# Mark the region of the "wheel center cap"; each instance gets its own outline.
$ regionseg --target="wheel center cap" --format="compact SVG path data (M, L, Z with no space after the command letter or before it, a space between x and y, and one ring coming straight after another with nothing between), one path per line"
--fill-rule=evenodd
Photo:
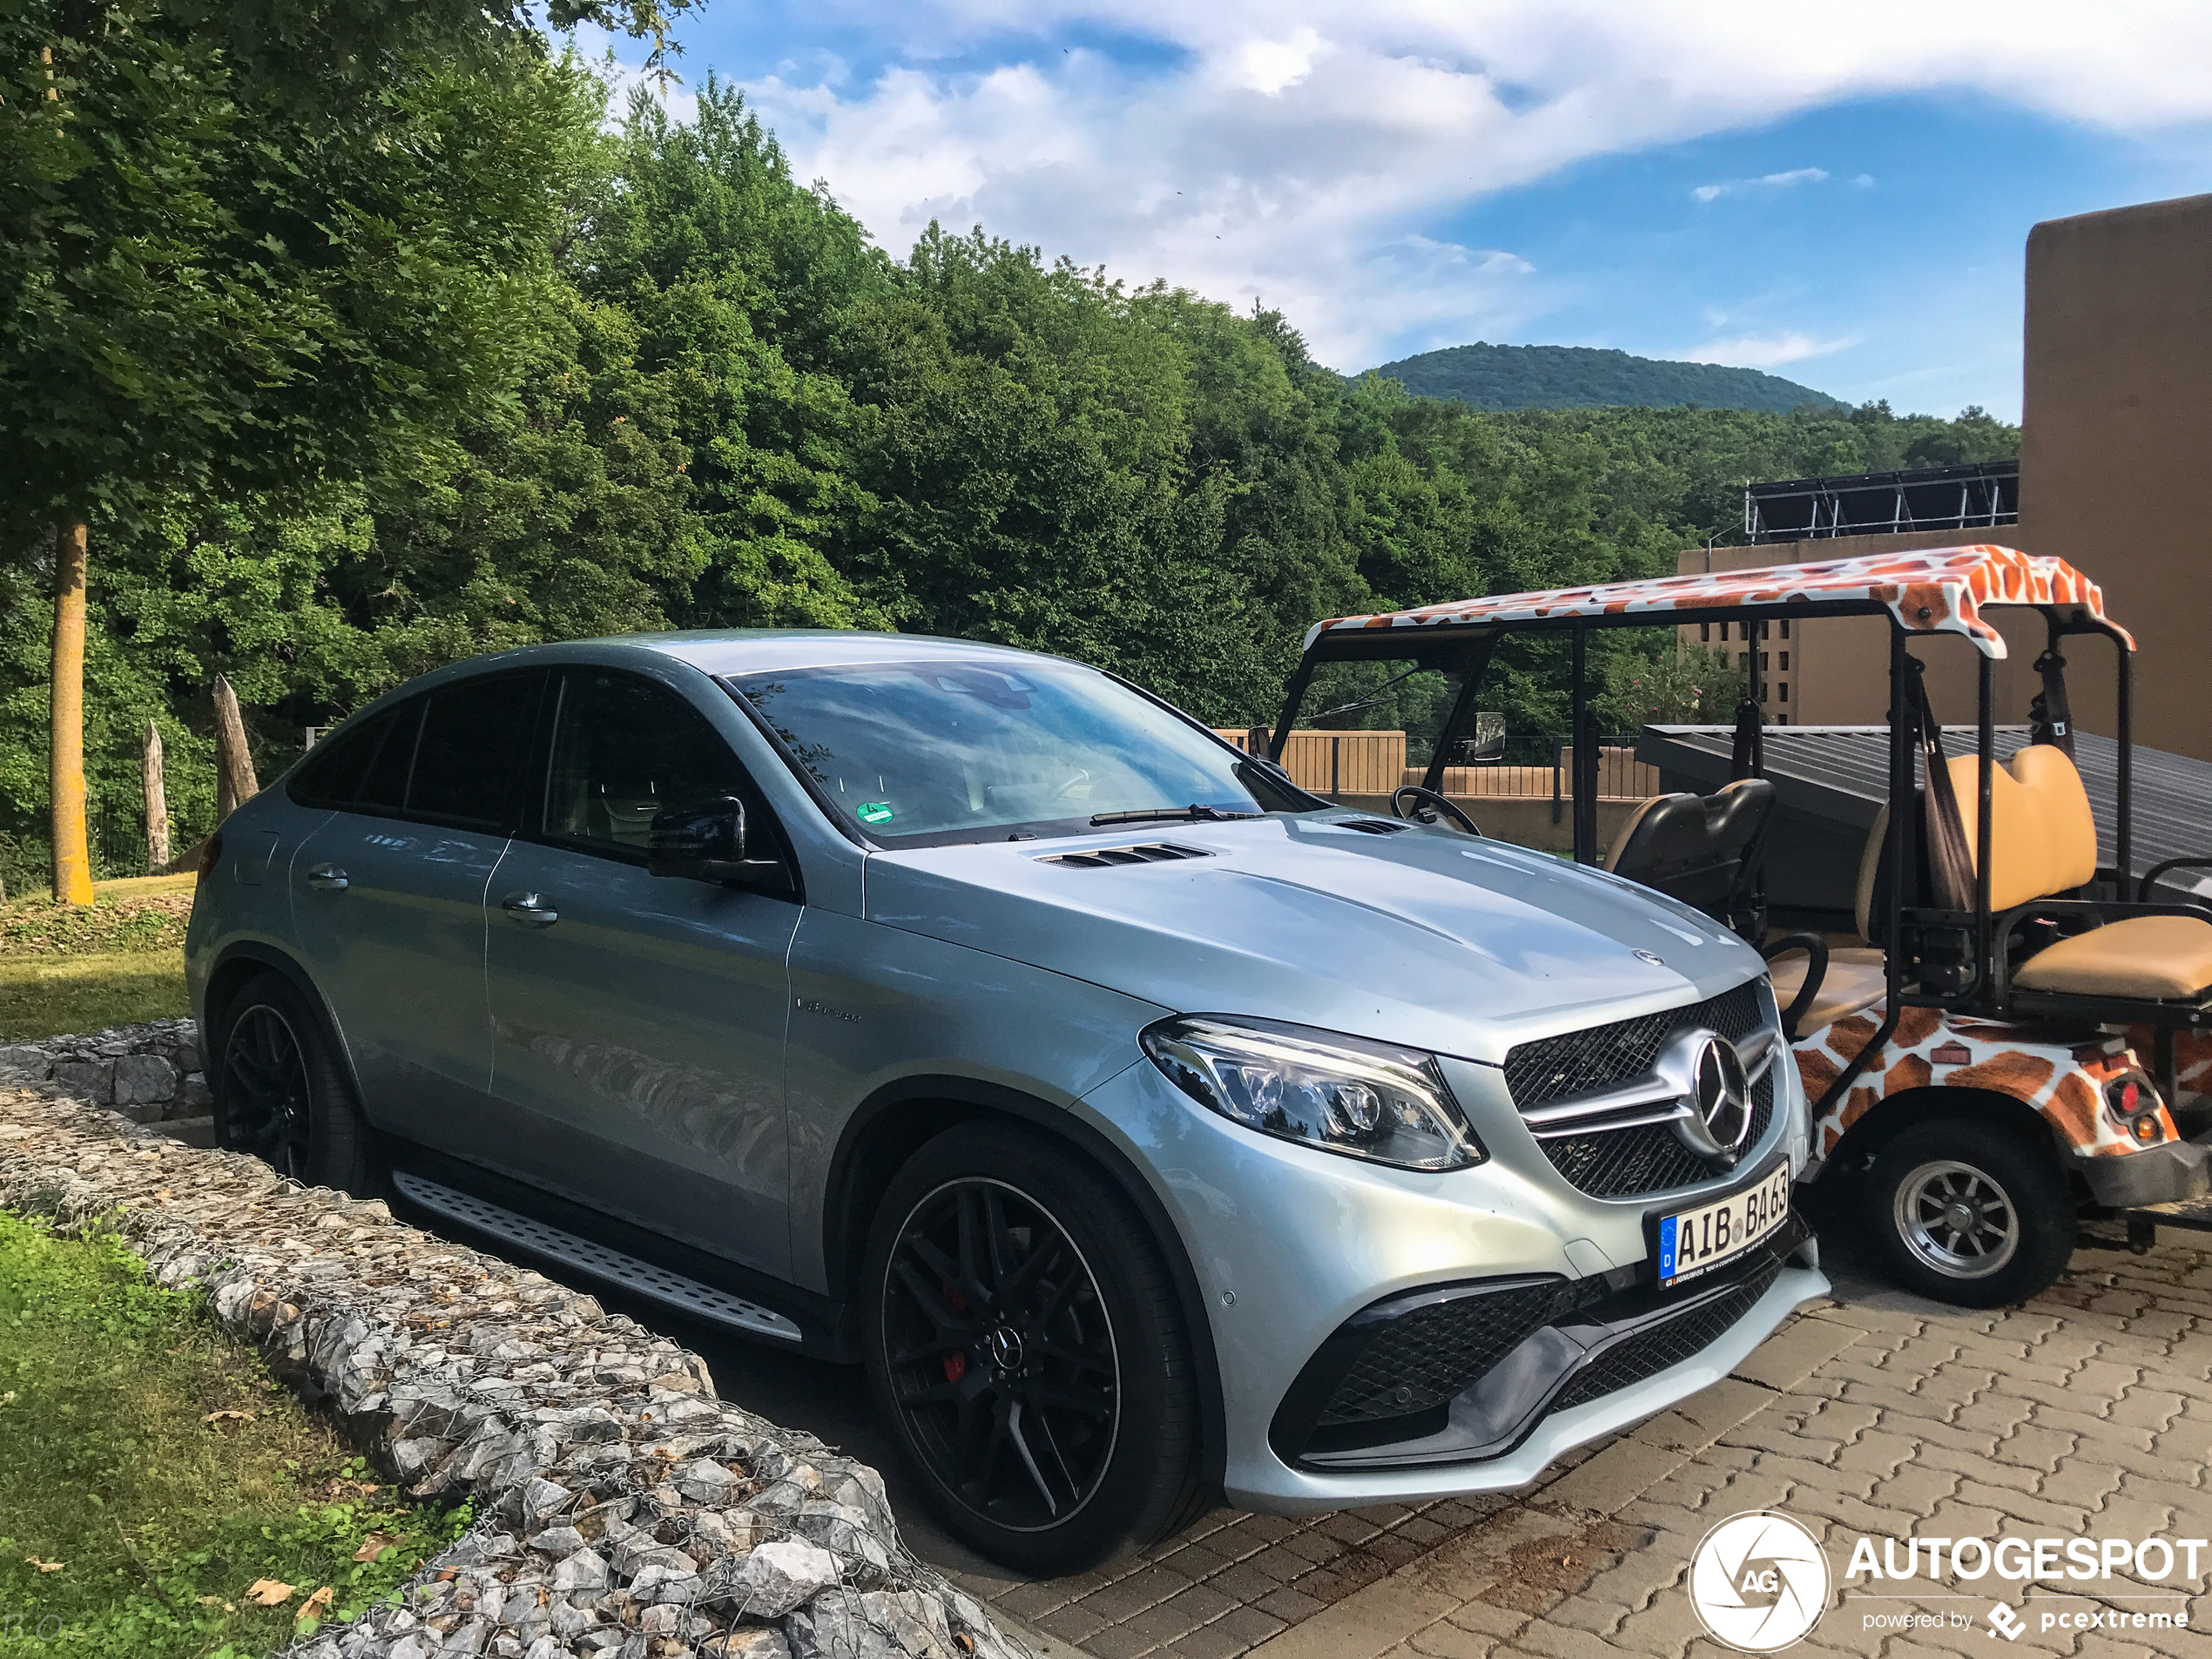
M1001 1325L992 1330L984 1339L985 1352L991 1363L1001 1371L1011 1372L1020 1369L1024 1355L1024 1345L1021 1334L1009 1325Z
M1980 1218L1976 1208L1962 1201L1954 1201L1946 1206L1944 1212L1945 1225L1954 1232L1965 1232L1972 1230Z

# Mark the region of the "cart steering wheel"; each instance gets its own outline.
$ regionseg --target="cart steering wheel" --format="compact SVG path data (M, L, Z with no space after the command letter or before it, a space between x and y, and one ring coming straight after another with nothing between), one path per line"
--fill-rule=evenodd
M1418 786L1407 785L1393 791L1390 799L1391 811L1397 819L1433 826L1443 816L1448 816L1464 833L1479 838L1483 834L1469 815L1440 792Z

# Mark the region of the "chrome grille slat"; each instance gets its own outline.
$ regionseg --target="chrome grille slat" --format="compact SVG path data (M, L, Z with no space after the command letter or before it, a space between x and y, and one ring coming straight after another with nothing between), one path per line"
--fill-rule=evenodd
M1661 1102L1636 1085L1656 1082L1652 1067L1670 1035L1686 1026L1703 1026L1749 1049L1753 1111L1745 1146L1757 1145L1771 1124L1775 1084L1773 1060L1780 1052L1765 1011L1760 981L1756 979L1702 1002L1517 1045L1507 1053L1503 1069L1511 1096L1549 1161L1577 1189L1594 1197L1626 1198L1710 1182L1719 1172L1677 1138L1670 1124L1677 1111L1656 1109ZM1576 1108L1587 1105L1591 1117L1578 1119Z

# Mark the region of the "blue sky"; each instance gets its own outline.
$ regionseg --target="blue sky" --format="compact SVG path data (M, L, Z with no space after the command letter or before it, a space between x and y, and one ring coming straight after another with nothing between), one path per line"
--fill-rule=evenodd
M892 7L832 0L711 0L682 22L680 72L695 86L710 70L745 88L807 178L818 178L895 254L933 218L1030 243L1136 282L1160 278L1243 307L1258 299L1286 311L1323 361L1347 371L1466 340L1588 345L1764 368L1844 397L1949 414L1971 402L2018 418L2023 240L2036 219L2212 189L2212 6L2150 0L2074 3L1797 0L1368 0L1355 5L1300 0L918 0Z

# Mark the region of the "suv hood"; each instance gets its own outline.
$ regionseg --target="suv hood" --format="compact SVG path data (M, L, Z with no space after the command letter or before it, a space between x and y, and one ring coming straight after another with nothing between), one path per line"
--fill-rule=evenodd
M1547 854L1441 828L1357 829L1373 818L1329 813L1213 824L1169 821L1049 841L996 842L870 854L864 904L869 920L1086 980L1177 1013L1231 1015L1284 1020L1493 1063L1527 1038L1657 1011L1718 994L1764 971L1757 954L1710 919L1649 889ZM1089 867L1055 861L1071 853L1163 842L1202 856Z

